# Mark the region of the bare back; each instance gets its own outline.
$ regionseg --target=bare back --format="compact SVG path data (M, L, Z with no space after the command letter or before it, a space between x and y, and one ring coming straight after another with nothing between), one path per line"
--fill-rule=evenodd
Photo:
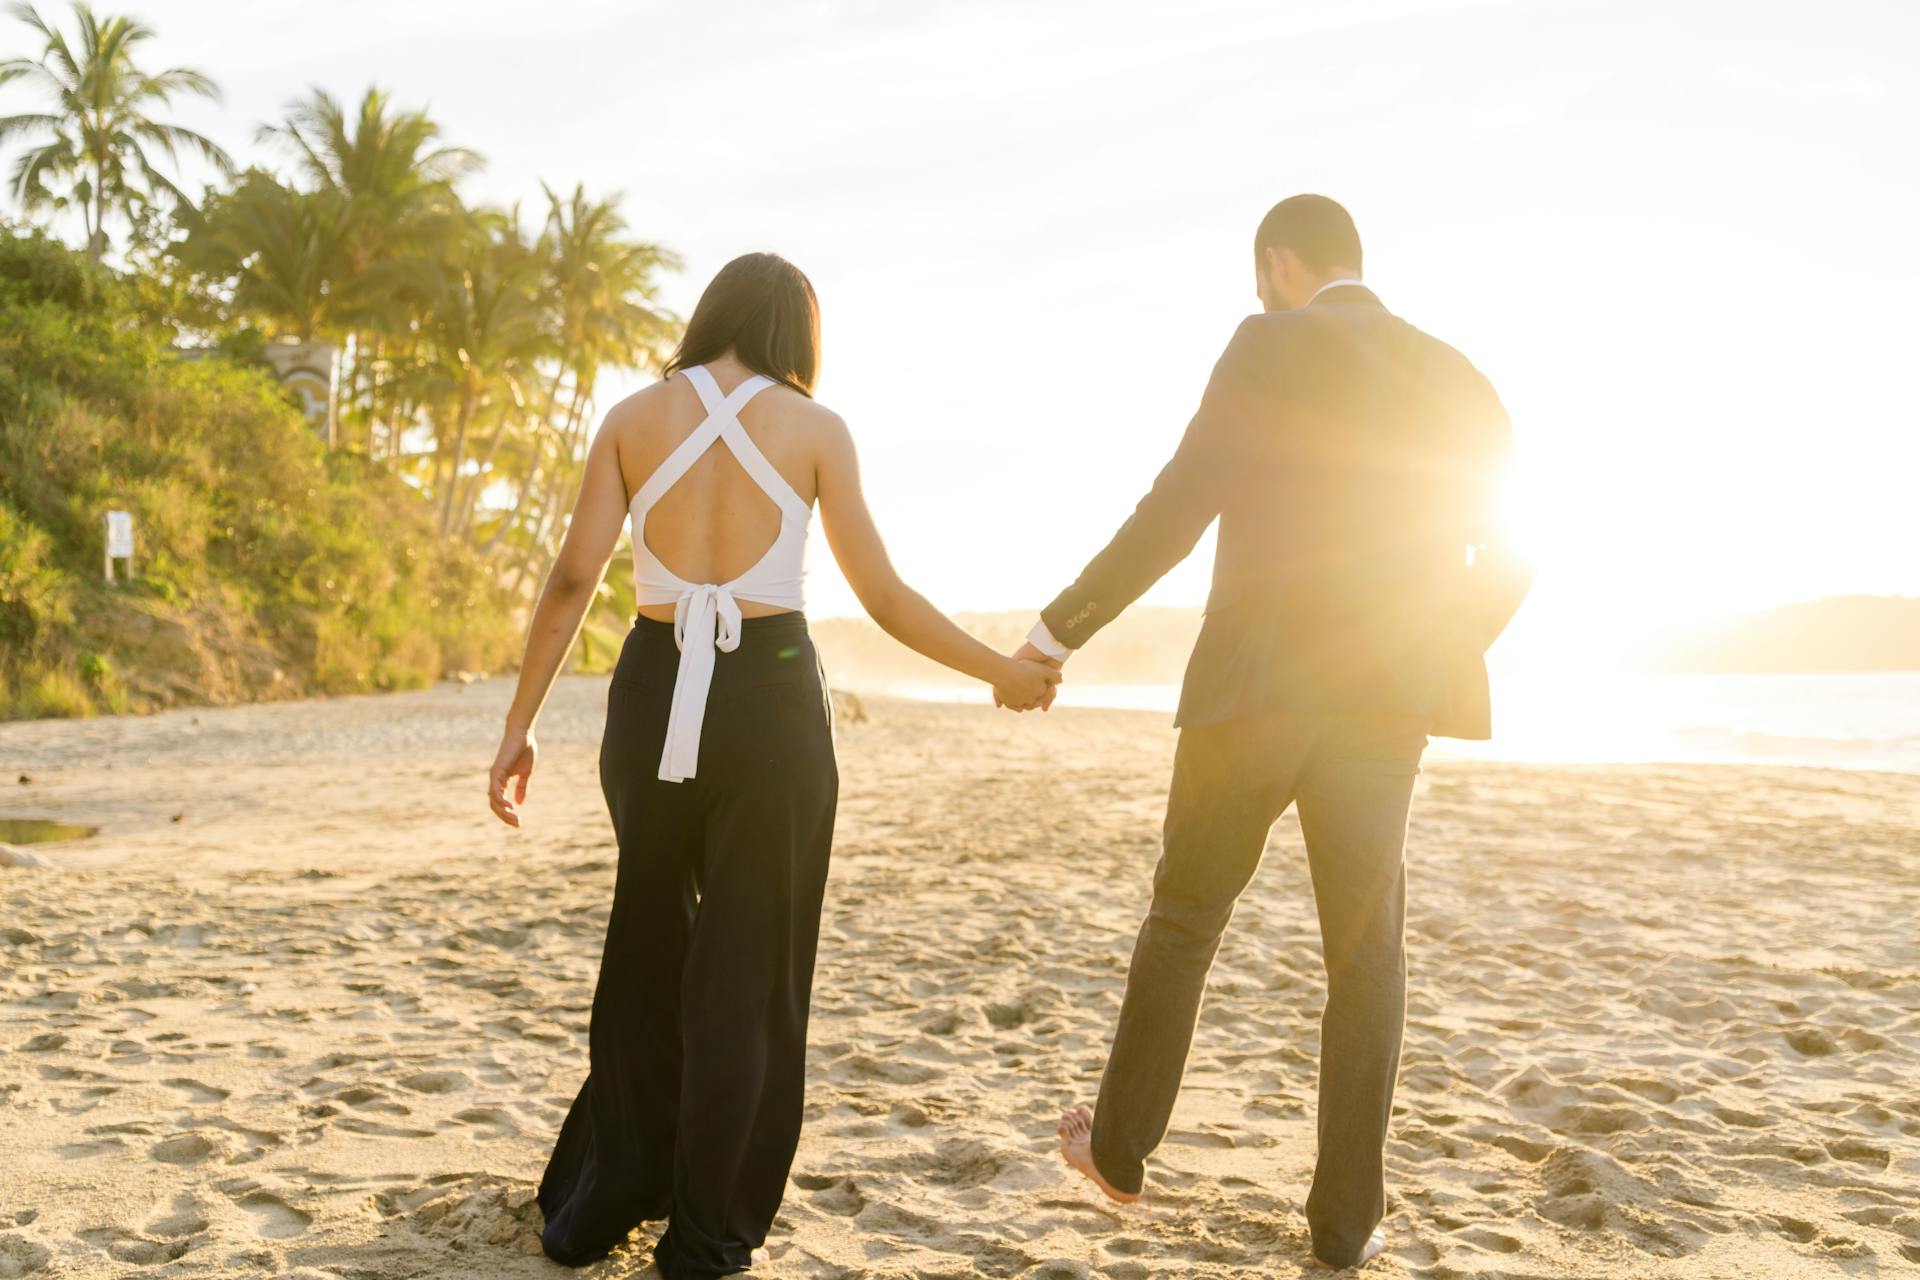
M671 573L689 582L728 582L746 573L768 552L782 528L780 508L727 448L709 448L652 506L636 534ZM624 400L611 415L622 478L630 499L709 415L687 377L678 375ZM811 508L816 499L826 428L837 419L810 399L784 386L773 386L753 398L739 412L739 421L748 437L799 498ZM729 358L708 366L723 393L730 393L750 376L748 370ZM642 604L638 612L655 620L672 621L675 610L672 604ZM784 609L743 599L739 602L743 616L768 616Z

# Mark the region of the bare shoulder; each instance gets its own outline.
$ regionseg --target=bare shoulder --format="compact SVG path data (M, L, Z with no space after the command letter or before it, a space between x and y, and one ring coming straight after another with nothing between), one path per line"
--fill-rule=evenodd
M775 386L762 394L779 414L782 424L797 434L819 453L831 453L845 446L850 439L846 422L839 414L826 406L786 386Z
M643 454L683 435L699 413L699 404L686 380L677 376L653 384L623 398L606 410L601 434L622 446L637 446ZM777 384L755 396L746 421L772 425L777 433L819 458L841 453L851 444L847 426L839 414L791 388Z
M608 409L603 420L602 433L614 436L629 436L661 424L670 416L674 398L671 379L654 383L619 400Z
M805 430L828 433L845 430L845 423L840 415L823 404L785 385L775 385L763 394L771 401L776 402L783 413L789 416L791 421Z

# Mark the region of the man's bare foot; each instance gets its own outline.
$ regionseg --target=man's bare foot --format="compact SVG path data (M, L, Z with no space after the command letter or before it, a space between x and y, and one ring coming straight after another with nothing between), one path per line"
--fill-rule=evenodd
M1316 1254L1312 1259L1314 1266L1327 1270L1339 1270L1361 1267L1385 1251L1386 1243L1384 1232L1376 1230L1370 1237L1359 1258L1345 1267L1338 1267L1321 1259Z
M1063 1159L1093 1182L1106 1196L1119 1203L1128 1204L1138 1201L1138 1193L1126 1193L1115 1188L1100 1174L1091 1156L1091 1139L1093 1123L1093 1112L1082 1105L1064 1113L1057 1129Z

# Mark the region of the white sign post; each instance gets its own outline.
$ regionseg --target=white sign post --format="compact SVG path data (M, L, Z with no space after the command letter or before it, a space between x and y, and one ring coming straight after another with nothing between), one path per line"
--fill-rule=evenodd
M105 577L108 582L114 581L114 560L119 559L126 561L126 576L130 581L133 576L133 522L131 513L117 510L107 512L105 519L106 532L105 545Z

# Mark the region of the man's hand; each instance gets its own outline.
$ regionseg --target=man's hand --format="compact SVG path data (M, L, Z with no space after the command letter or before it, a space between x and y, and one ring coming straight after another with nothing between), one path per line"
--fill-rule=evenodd
M1047 655L1030 642L1025 642L1010 656L1015 661L1036 663L1058 672L1063 669L1063 663ZM1033 705L1044 711L1050 708L1057 694L1058 681L1048 685L1041 699ZM996 707L1007 706L996 689L995 702ZM1022 707L1015 709L1022 710L1031 708Z

